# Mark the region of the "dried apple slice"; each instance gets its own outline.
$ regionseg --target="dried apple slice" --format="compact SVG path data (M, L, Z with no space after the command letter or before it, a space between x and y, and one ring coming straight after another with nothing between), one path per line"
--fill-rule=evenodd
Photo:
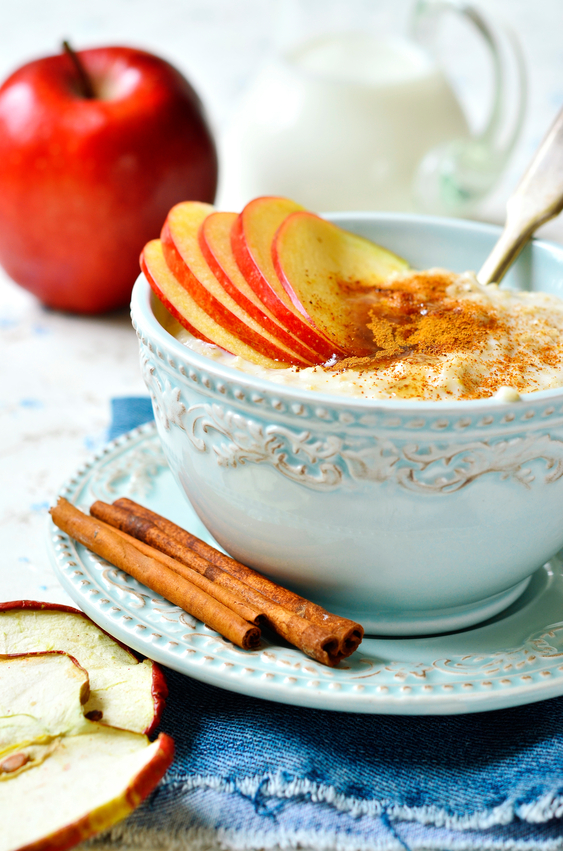
M164 256L168 266L180 284L185 288L196 303L221 326L261 354L271 359L303 366L310 365L312 361L304 359L258 322L244 308L221 284L209 266L201 249L198 237L200 226L213 209L210 205L198 202L188 201L174 206L168 214L161 235Z
M127 816L159 782L173 759L173 741L163 733L152 745L144 735L93 723L84 717L82 703L88 691L88 675L73 658L61 652L13 657L3 657L0 661L0 729L2 737L0 756L0 812L12 816L3 818L0 833L0 851L64 850Z
M239 303L248 314L275 338L295 352L297 356L309 363L321 363L323 358L305 345L277 321L274 315L260 299L243 276L236 262L231 245L231 232L238 214L225 212L213 212L205 218L200 227L198 237L200 248L211 270L221 285L233 299Z
M272 260L272 244L276 233L281 224L290 214L304 210L302 206L288 199L273 197L261 197L249 202L234 222L231 237L233 253L241 272L250 286L269 310L291 333L297 335L302 342L320 355L323 361L330 359L334 354L345 354L344 350L335 349L334 343L325 337L322 331L314 326L293 303L279 280Z
M0 604L0 654L17 654L34 652L63 651L74 657L88 672L90 679L90 695L84 709L86 715L107 725L150 734L159 722L167 692L165 681L158 665L150 660L140 661L124 646L105 633L80 611L68 607L31 601L18 601Z
M141 267L149 284L158 298L171 314L186 328L193 327L210 342L233 354L265 368L282 368L290 365L286 362L280 362L265 356L219 324L197 304L190 294L178 281L166 263L160 240L153 240L144 247L141 257Z
M78 734L85 731L91 723L85 718L83 706L89 695L89 680L87 672L70 656L61 652L0 656L0 777L5 773L11 773L2 768L8 757L14 753L14 747L21 751L22 746L46 742L50 739L63 734ZM19 770L29 763L29 759L23 762Z
M368 354L373 351L373 342L366 330L367 313L370 305L370 292L379 286L394 272L401 272L409 267L407 261L364 238L347 231L309 212L301 211L288 216L279 227L272 246L272 256L277 275L293 305L326 336L351 354Z
M120 821L136 808L158 784L173 759L173 741L163 733L151 745L143 735L95 724L98 729L95 733L61 738L45 759L28 770L0 776L0 812L11 813L13 817L3 819L0 834L0 851L63 851Z

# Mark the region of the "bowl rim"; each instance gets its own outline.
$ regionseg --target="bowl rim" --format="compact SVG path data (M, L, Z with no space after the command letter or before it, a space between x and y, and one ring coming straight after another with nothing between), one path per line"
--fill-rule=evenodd
M290 397L292 401L324 407L328 406L374 412L378 411L403 413L411 411L417 414L430 414L448 411L459 413L504 411L510 406L526 404L555 402L563 400L563 387L521 394L519 401L507 401L493 397L468 400L374 399L366 399L344 394L331 394L280 383L252 375L208 358L184 345L173 337L160 323L153 312L152 303L156 298L145 276L141 273L134 284L131 300L131 315L134 326L158 340L159 347L170 349L174 358L182 360L205 372L209 372L224 381L242 386L252 392L268 392L274 395ZM452 229L484 233L499 236L502 230L501 226L477 221L419 214L392 213L363 211L358 212L347 211L320 214L329 220L341 222L362 220L366 221L427 223L436 226L445 225ZM563 245L546 240L534 238L530 241L541 249L561 253L563 271Z

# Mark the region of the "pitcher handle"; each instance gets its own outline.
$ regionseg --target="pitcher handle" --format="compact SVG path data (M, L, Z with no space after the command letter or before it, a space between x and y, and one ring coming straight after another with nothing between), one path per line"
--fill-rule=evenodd
M414 191L418 205L428 212L450 215L468 215L493 187L505 167L521 131L525 112L527 89L525 64L521 48L513 33L508 28L503 28L516 71L517 87L517 101L512 124L508 129L503 127L502 114L507 95L506 70L501 53L498 34L475 7L455 0L419 0L415 8L411 26L414 40L432 51L440 22L445 14L454 12L475 26L492 57L494 91L490 115L482 132L472 138L453 140L429 151L420 163L414 185Z

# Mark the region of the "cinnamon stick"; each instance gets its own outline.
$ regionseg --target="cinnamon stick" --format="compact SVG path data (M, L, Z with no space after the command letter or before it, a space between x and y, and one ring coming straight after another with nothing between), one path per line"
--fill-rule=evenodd
M61 497L56 506L50 510L54 522L59 528L103 558L130 575L204 623L241 648L250 649L257 647L260 641L260 630L181 575L158 560L147 555L112 528L82 512Z
M181 545L190 549L224 571L237 578L261 594L311 623L331 630L338 641L339 652L344 658L352 654L361 643L364 631L361 625L346 618L330 613L320 606L277 584L247 566L228 556L172 522L128 498L119 498L112 504L138 517L150 521Z
M92 515L127 533L170 556L177 562L188 566L216 584L229 589L233 594L264 613L266 620L273 629L308 655L326 665L333 666L356 649L363 631L359 625L353 625L359 629L360 638L357 642L342 642L332 624L337 616L331 616L331 622L320 625L296 614L192 550L170 536L149 519L133 513L115 503L111 505L98 501L91 506L90 511Z
M143 554L158 561L167 568L182 576L189 582L196 585L211 597L218 601L247 621L257 626L261 626L265 619L264 611L241 600L226 588L211 581L203 575L172 558L160 550L145 543L141 540L130 535L111 524L103 522L103 518L97 518L107 527L138 549Z

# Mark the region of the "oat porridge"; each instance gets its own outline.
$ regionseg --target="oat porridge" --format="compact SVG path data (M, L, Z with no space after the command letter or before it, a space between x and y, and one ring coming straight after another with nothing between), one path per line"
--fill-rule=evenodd
M411 271L394 275L382 286L350 301L350 316L356 316L360 354L339 359L335 357L321 365L303 368L293 366L277 369L264 368L195 338L171 318L167 329L191 349L226 365L269 381L314 391L372 399L420 399L427 400L472 399L496 396L509 401L524 393L563 386L563 301L554 296L541 293L517 292L491 285L481 286L473 273L455 274L439 268L423 272Z

